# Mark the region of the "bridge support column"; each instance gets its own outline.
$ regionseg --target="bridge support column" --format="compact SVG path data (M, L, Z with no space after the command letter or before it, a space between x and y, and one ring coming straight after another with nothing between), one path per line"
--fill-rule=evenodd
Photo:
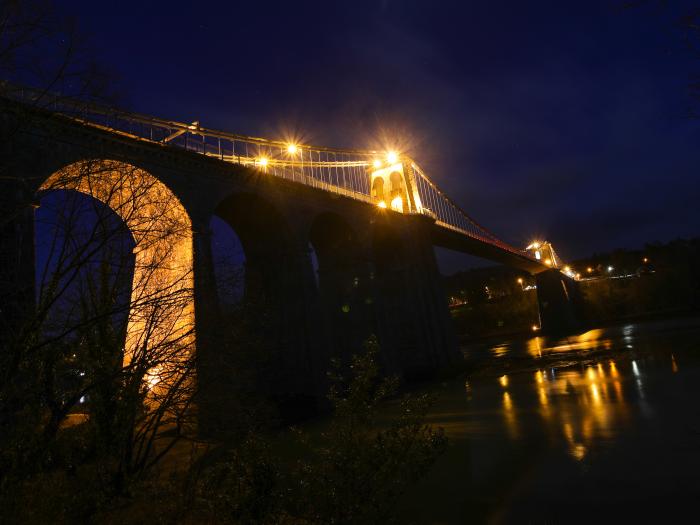
M578 283L556 269L548 269L536 275L537 292L541 329L543 333L556 334L561 334L574 332L583 328L582 299Z
M225 401L230 398L227 386L231 379L227 377L227 364L222 350L223 339L219 330L222 320L217 293L211 244L211 232L206 221L202 220L195 222L193 217L193 251L196 347L196 397L199 432L203 435L216 435L231 424L227 420L231 417L232 407Z
M404 216L405 221L401 233L400 255L387 261L381 245L384 239L374 239L376 266L376 309L379 337L385 363L390 373L398 373L409 379L429 377L438 371L462 362L458 351L447 303L430 235L433 220L423 216Z
M274 262L274 268L270 268L270 272L278 275L277 285L281 305L277 359L275 365L275 383L272 389L272 395L283 419L291 421L307 416L317 410L319 377L324 377L327 366L325 362L319 363L320 341L314 307L314 280L307 241L304 237L291 244L288 252L284 254L282 260Z
M209 227L202 222L195 235L195 252L194 256L197 339L197 370L199 426L201 434L223 438L242 429L252 408L291 422L316 411L322 393L317 390L320 383L314 361L320 346L315 335L313 323L313 276L306 243L292 242L282 251L266 252L263 245L252 249L247 253L244 301L232 310L219 303Z

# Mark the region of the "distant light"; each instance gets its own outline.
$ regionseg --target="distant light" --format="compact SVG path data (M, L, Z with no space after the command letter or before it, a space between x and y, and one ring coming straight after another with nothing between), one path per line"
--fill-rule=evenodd
M294 144L289 144L287 147L287 152L290 154L296 154L298 150L298 147Z
M268 159L265 157L260 157L258 160L258 164L263 167L266 167L268 164Z
M402 212L403 210L403 202L402 197L398 196L391 200L391 208L394 210Z
M526 248L527 250L534 249L536 250L540 248L540 242L536 241L534 241Z
M568 265L564 267L563 271L566 273L571 273L571 269Z
M607 269L608 272L612 272L614 268L612 267L614 266L608 266Z
M522 285L523 284L523 280L522 278L518 278L517 281L518 283Z
M391 164L393 164L397 162L398 160L398 155L397 153L393 151L389 151L387 154L387 161Z
M592 267L588 267L586 271L589 273L592 273L593 272L593 268Z
M648 263L649 259L646 257L643 258L643 263L646 263L644 264Z
M551 266L552 264L552 260L550 258L546 258L548 259L544 259L546 260L544 261L547 266Z
M376 168L380 168L382 164L380 160L378 159L374 159L373 162L373 167Z
M535 250L535 258L538 260L542 259L541 258L541 253L538 249L536 252Z
M635 360L633 360L632 363L633 374L637 377L641 376L640 375L639 369L637 364Z
M532 325L532 331L538 331L539 329L540 328L536 325Z
M378 207L386 209L387 207L385 201L381 201L378 203Z
M576 273L575 276L576 279L580 279L581 278L581 274L580 273Z
M504 388L508 386L508 379L507 375L504 375L499 378L499 381L502 387L504 387Z

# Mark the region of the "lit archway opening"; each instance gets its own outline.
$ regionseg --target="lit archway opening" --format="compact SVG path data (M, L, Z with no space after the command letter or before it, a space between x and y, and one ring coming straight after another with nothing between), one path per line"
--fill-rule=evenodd
M183 364L194 352L193 246L191 221L188 214L179 200L164 184L148 172L126 163L110 160L87 160L72 164L51 175L40 187L40 191L67 190L83 193L101 202L112 210L124 223L133 237L134 251L133 275L122 366L127 367L133 363L148 366L145 379L151 388L160 383L168 384L179 379Z

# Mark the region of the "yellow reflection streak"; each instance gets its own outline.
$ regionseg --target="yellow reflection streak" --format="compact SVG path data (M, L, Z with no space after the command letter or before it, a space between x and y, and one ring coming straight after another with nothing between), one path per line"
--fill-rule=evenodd
M510 394L507 392L503 392L503 398L504 416L507 428L509 433L513 439L517 439L519 431L516 418L512 400Z
M619 376L615 363L612 359L609 363L610 369L610 373L613 378L618 378Z

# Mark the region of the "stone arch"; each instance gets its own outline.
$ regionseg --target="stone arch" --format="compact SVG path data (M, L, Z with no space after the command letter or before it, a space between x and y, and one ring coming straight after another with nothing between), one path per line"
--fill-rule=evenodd
M44 181L38 191L65 190L76 191L87 195L106 205L124 222L134 239L134 269L123 359L124 366L128 366L135 358L152 349L162 350L159 361L163 363L149 371L148 381L152 387L177 368L176 364L190 355L194 350L193 244L191 219L177 196L163 183L145 170L120 161L100 159L79 161L59 169Z
M362 341L374 331L373 299L368 265L360 242L356 233L344 218L337 214L326 212L315 217L309 230L309 241L316 255L318 263L318 293L329 334L337 352L346 357L360 350Z
M231 227L240 241L245 256L244 285L243 298L248 301L262 299L273 302L283 295L286 287L285 276L285 262L291 255L294 250L290 229L283 215L268 200L251 193L234 193L219 202L213 213Z
M223 198L214 209L214 214L228 225L240 242L244 258L243 292L240 303L228 311L222 311L216 332L221 341L215 355L210 359L211 393L220 412L216 417L223 420L227 417L232 373L245 372L237 378L235 388L249 389L274 404L285 415L307 410L315 402L308 396L313 390L309 349L309 334L306 305L308 277L307 258L308 254L301 235L297 235L289 218L266 196L248 192L235 192Z

